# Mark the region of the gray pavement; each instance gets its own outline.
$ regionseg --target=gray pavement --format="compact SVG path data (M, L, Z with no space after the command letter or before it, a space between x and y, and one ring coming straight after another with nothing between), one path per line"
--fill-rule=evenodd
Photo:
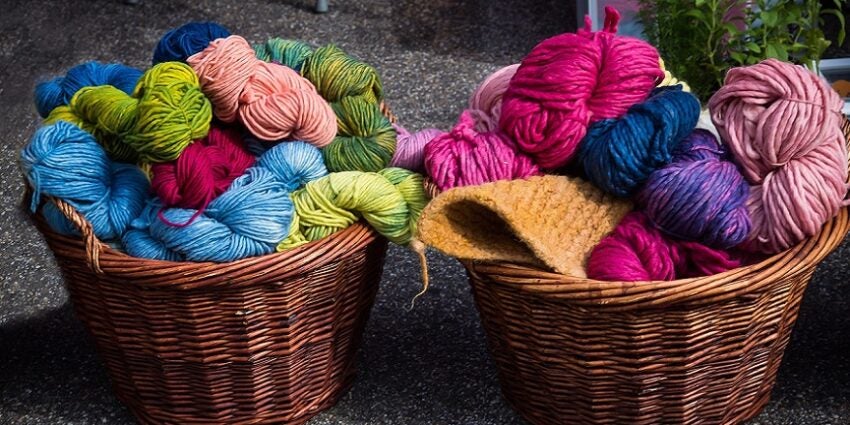
M131 424L134 420L112 395L107 377L79 322L74 318L51 254L18 206L23 189L15 157L39 123L30 96L35 83L85 60L120 61L139 67L147 66L154 43L165 30L191 20L214 19L254 42L273 36L296 38L316 44L332 42L378 67L383 76L388 100L407 128L450 127L477 81L498 67L517 61L540 39L575 27L571 0L430 0L332 0L329 14L312 14L312 0L177 1L147 0L140 6L127 6L118 0L59 1L0 0L0 184L0 390L0 424ZM463 270L455 261L436 254L430 255L433 286L411 312L405 308L420 286L417 262L412 254L395 247L390 252L378 300L368 324L355 385L337 406L315 418L310 424L516 424L523 423L503 401ZM850 247L846 244L821 265L808 291L772 402L753 425L850 424Z

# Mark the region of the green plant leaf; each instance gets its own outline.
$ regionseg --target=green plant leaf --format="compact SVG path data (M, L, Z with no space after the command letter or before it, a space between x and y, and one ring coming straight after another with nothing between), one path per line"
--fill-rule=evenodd
M777 24L779 19L779 15L777 11L773 9L769 9L767 10L762 10L759 16L764 26L769 27L775 27Z
M705 14L702 10L696 9L690 9L685 15L696 19L702 23L706 24L707 19Z
M704 5L706 2L706 0L695 0L695 5L696 7L700 7Z
M754 42L749 42L745 44L745 47L749 50L755 53L761 53L762 51L761 47L757 44Z
M739 52L731 52L729 56L739 64L744 64L746 60L746 56L743 53Z
M765 48L765 58L778 58L779 54L774 44L768 44Z

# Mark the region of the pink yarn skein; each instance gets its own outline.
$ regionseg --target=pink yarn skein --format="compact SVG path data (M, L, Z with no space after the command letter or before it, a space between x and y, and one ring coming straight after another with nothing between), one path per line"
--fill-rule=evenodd
M741 261L728 252L711 248L696 242L672 240L656 228L642 212L633 212L624 217L612 233L602 239L590 254L587 265L588 277L595 280L632 282L639 281L667 281L684 278L691 278L716 274L741 266Z
M476 185L499 180L517 179L540 174L539 169L530 158L518 150L512 141L506 136L498 131L481 133L475 131L475 121L470 111L463 111L457 124L450 132L436 138L425 146L425 167L429 175L439 188L444 191L454 187Z
M540 42L523 60L503 97L499 124L501 129L510 137L543 168L556 168L567 164L572 158L589 125L600 120L620 117L633 105L645 100L658 81L664 78L657 50L646 42L635 38L616 36L620 15L613 7L605 7L606 16L603 31L591 32L591 20L586 17L586 27L575 34L569 33L556 36Z
M425 146L435 138L447 133L435 128L428 128L412 133L408 132L405 128L397 124L393 124L397 134L397 141L395 153L390 163L390 167L398 167L403 168L420 173L424 171L424 152Z
M504 94L508 88L510 82L520 65L514 64L502 68L494 72L482 81L473 93L469 100L469 109L473 116L477 122L475 129L480 132L491 132L498 129L499 119L501 115L502 99Z
M318 147L329 145L337 132L336 116L330 106L317 92L313 84L286 66L262 61L256 58L254 50L244 38L235 35L212 41L206 49L188 58L187 62L197 73L204 93L212 102L216 117L225 122L233 122L238 118L253 135L264 141L275 141L283 139L303 140Z
M713 122L751 186L748 202L753 228L743 248L754 252L775 253L786 249L819 232L824 223L836 215L842 206L846 205L848 166L846 141L841 130L842 116L842 102L838 94L816 75L802 67L771 59L752 66L732 69L727 73L725 84L710 100L709 104Z

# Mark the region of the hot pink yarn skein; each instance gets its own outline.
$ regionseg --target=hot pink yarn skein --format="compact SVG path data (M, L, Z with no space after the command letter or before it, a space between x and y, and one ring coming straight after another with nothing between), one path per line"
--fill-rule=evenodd
M712 275L741 266L741 261L726 251L716 250L696 242L676 241L669 238L656 228L642 212L631 212L621 221L612 233L602 239L590 254L587 265L587 274L590 279L609 281L663 281Z
M483 80L473 93L469 100L469 109L473 116L477 122L475 129L480 132L491 132L497 130L502 106L502 98L508 87L510 82L520 65L514 64L502 68L496 71Z
M837 93L816 75L802 67L770 59L752 66L732 69L727 73L725 84L711 99L709 104L713 122L751 186L748 202L753 228L743 249L770 254L782 251L817 233L825 222L836 215L841 207L846 204L848 155L844 136L841 130L842 102Z
M463 111L457 124L450 132L434 139L425 146L425 168L432 179L441 190L447 190L454 187L476 185L499 180L511 180L540 174L539 169L530 158L518 150L512 141L506 136L499 132L480 133L474 130L475 120L469 111Z
M390 163L390 167L399 167L418 172L424 172L424 150L426 145L435 138L446 134L445 132L434 128L428 128L412 133L408 132L405 128L397 124L392 124L397 133L397 141L395 153Z
M606 7L604 30L592 33L590 19L586 17L586 27L575 34L562 34L541 42L523 60L503 97L499 124L501 129L510 137L543 168L556 168L569 162L591 123L605 119L620 117L633 105L645 100L658 81L664 78L656 49L644 41L635 38L615 36L620 16L614 7Z
M216 117L225 122L233 122L238 118L251 133L261 140L274 141L285 139L303 140L318 147L329 145L337 132L336 116L330 106L317 92L313 84L286 66L262 61L256 58L254 51L244 38L235 36L213 40L206 49L188 58L188 62L198 75L202 89L213 104Z

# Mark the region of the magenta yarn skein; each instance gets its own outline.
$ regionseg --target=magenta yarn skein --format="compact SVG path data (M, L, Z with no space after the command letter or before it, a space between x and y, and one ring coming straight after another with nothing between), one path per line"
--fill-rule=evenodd
M433 139L446 133L438 129L430 128L425 129L412 133L408 132L405 128L397 124L393 124L397 134L397 141L395 153L390 163L390 167L396 167L403 168L420 173L424 171L424 150L426 145Z

